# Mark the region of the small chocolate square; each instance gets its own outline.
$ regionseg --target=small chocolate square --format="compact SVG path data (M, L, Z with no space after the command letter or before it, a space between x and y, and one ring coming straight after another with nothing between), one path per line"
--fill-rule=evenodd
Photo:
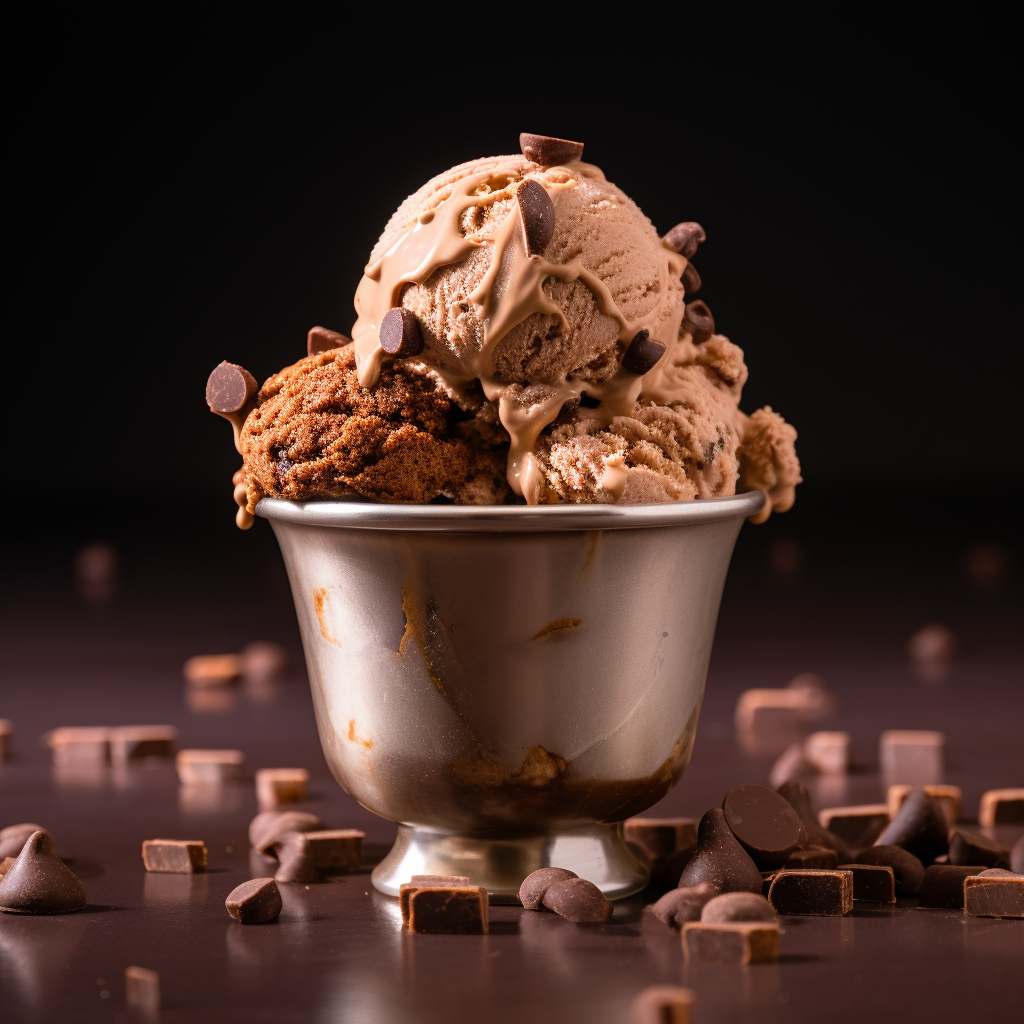
M409 893L409 915L408 926L411 932L429 934L486 934L488 930L488 894L486 888L478 886L440 886L416 888Z
M934 864L926 869L921 886L919 904L920 908L939 909L964 909L965 878L979 874L986 869L985 865L971 866L944 864Z
M156 839L143 841L142 855L146 871L164 873L194 873L202 871L207 867L207 849L202 840L187 840Z
M788 857L784 865L784 869L834 869L838 867L838 855L836 851L829 848L817 846L810 846L805 848L793 851Z
M655 985L644 989L634 1000L632 1012L632 1024L690 1024L692 1011L695 1001L695 993L689 989L672 985Z
M458 875L431 875L423 874L412 876L409 882L400 884L399 898L403 924L408 924L409 914L409 895L416 889L426 887L440 887L459 888L471 886L470 877Z
M256 781L257 799L260 807L266 809L289 803L300 802L306 799L309 775L308 771L300 768L296 769L283 768L271 769L267 768L256 771Z
M964 909L970 916L1024 918L1024 875L1018 876L990 877L980 876L969 877L964 880Z
M780 932L777 924L765 922L744 922L713 924L697 922L687 922L683 928L682 939L685 956L696 961L711 963L745 964L772 961L778 958Z
M853 878L853 901L892 903L896 902L894 870L886 865L854 864L840 865L841 869L851 871Z
M777 913L784 915L842 916L852 911L853 893L853 883L852 872L848 870L796 870L782 869L771 884L768 896L769 901Z
M822 809L818 815L821 826L834 833L855 849L870 846L890 823L887 804L870 804Z
M1008 824L1024 824L1024 788L1008 788L986 791L981 797L978 817L979 825L986 827Z

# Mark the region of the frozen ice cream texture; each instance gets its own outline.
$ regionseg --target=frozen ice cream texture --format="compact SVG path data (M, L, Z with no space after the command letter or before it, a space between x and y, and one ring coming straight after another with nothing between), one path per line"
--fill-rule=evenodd
M742 350L718 332L707 304L690 298L702 283L691 261L706 233L694 222L680 223L662 237L632 200L583 159L579 142L523 134L520 155L470 160L430 180L398 208L375 245L356 293L352 339L318 326L309 332L306 357L271 377L259 390L244 368L224 361L211 373L206 396L212 410L231 420L244 464L234 478L239 527L251 526L254 507L263 495L298 500L359 496L385 502L483 504L517 503L645 503L711 498L759 488L770 497L757 519L791 508L800 475L793 428L768 406L748 416L738 408L747 373Z

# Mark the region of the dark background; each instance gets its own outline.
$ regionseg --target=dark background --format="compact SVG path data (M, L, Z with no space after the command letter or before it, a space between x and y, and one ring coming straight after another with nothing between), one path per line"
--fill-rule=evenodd
M263 522L246 538L233 528L230 475L238 463L227 424L207 411L203 395L206 375L223 358L243 364L260 380L303 355L305 332L318 323L347 333L353 321L352 296L368 253L394 207L429 176L470 157L515 150L520 130L582 138L586 156L632 196L662 232L684 218L701 221L709 234L696 259L719 329L743 347L751 371L743 408L771 404L797 427L805 478L795 511L765 526L760 537L826 535L848 543L959 543L963 538L1010 541L1021 482L1018 385L1011 364L1018 348L1019 230L1004 94L995 79L954 74L941 52L893 61L876 47L851 61L772 51L756 65L704 62L687 74L669 56L632 70L582 46L572 71L515 82L516 52L479 54L471 81L460 81L454 65L409 66L386 46L333 61L315 57L296 70L197 45L172 56L133 52L57 66L53 92L22 91L12 116L16 284L11 293L14 359L24 370L15 400L29 399L10 430L25 529L69 550L90 540L220 545L241 555L273 544Z

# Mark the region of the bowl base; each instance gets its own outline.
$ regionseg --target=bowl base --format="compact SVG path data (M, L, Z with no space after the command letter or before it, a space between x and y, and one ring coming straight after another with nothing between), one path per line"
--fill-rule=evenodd
M397 840L391 850L372 873L372 881L378 891L397 897L401 884L416 874L448 874L468 876L474 884L487 887L492 904L518 904L518 892L523 879L533 871L548 866L568 868L597 885L608 899L624 898L643 889L648 881L648 872L625 843L621 824L597 824L545 835L508 838L482 838L399 823Z

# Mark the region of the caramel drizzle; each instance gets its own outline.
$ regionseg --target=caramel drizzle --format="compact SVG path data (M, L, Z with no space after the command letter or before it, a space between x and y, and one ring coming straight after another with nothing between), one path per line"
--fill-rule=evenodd
M659 300L647 314L635 320L626 319L603 280L585 268L579 256L567 264L557 264L527 253L521 216L516 203L495 234L491 262L481 282L468 297L483 325L482 344L455 369L440 365L426 349L419 359L454 389L479 379L487 399L497 401L500 421L511 437L508 465L509 486L531 504L538 503L542 482L534 452L541 431L554 420L565 402L585 392L599 400L599 406L576 414L604 428L617 416L630 414L644 386L644 380L620 368L613 377L602 383L575 380L549 382L546 397L530 406L523 406L494 375L494 350L507 333L535 313L556 315L567 330L564 314L542 287L549 277L568 283L580 279L592 293L600 312L619 324L618 339L627 345L643 327L668 349L677 339L658 336L670 275L679 278L687 260L665 246L659 268ZM394 242L390 249L367 267L354 299L358 317L353 332L359 385L374 387L385 355L378 342L378 329L385 312L399 304L402 288L408 283L423 284L438 268L463 261L485 241L460 233L460 220L465 210L515 196L516 182L490 194L477 191L494 175L495 167L457 181L450 196L436 208L420 214L415 224ZM574 163L560 169L575 176L564 182L543 182L558 210L558 192L577 186L576 176L605 180L601 170L589 164ZM617 500L624 488L626 467L609 467L608 488Z

